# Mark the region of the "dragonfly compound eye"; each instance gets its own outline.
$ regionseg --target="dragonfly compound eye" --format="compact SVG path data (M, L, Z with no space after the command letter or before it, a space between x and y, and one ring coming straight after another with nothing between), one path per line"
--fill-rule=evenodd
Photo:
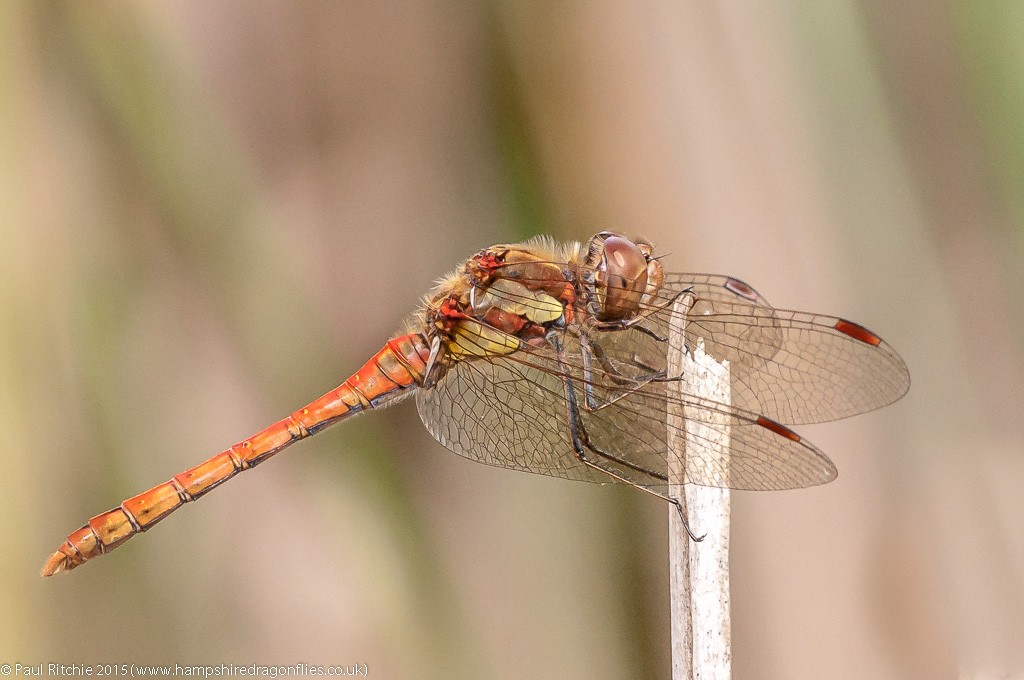
M646 290L648 281L648 258L640 247L632 241L624 237L616 235L610 235L604 240L602 257L598 269L598 294L601 301L601 320L606 321L624 320L635 316L639 310L641 300Z

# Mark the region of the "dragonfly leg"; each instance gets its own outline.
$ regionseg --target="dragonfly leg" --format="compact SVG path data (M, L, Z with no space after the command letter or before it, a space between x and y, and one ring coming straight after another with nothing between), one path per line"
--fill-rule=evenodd
M653 380L666 377L667 373L665 370L660 370L648 364L644 363L642 359L635 353L631 358L630 363L639 368L648 372L645 378Z
M661 342L667 342L668 338L663 337L641 324L652 315L670 308L682 296L694 292L691 286L676 293L663 304L650 307L631 319L614 321L603 321L597 322L596 327L603 330L622 330L630 328L635 328Z
M669 339L665 336L663 336L648 328L642 324L638 324L629 327L634 328L661 343L667 343Z
M587 344L601 364L603 368L616 383L621 385L632 384L644 384L656 379L665 377L666 373L664 370L659 370L643 362L639 355L635 354L627 361L623 362L649 372L635 377L625 377L613 366L602 346L596 341L587 339Z
M598 407L597 400L594 394L594 383L591 359L592 353L590 340L584 334L580 334L579 338L580 342L584 376L584 390L586 401L586 407L591 410ZM617 379L613 376L613 380Z
M667 477L663 475L629 462L620 457L603 450L590 443L589 438L583 425L579 422L579 431L573 434L574 448L578 441L584 448L577 451L577 458L587 466L592 468L668 502L675 506L685 529L690 538L696 542L702 542L706 535L697 536L690 527L681 501L677 498L648 487L640 485L598 461L604 459L650 476L662 482L667 482ZM587 456L585 450L597 454L598 459L592 459Z
M548 339L556 351L557 360L562 371L562 381L566 399L568 428L575 456L584 465L675 505L688 535L695 541L703 541L704 535L698 537L690 528L681 501L667 494L636 482L610 467L607 460L645 475L662 484L667 483L667 476L631 462L619 456L603 450L591 443L580 413L574 387L567 371L563 347L558 337L551 333Z
M435 370L437 358L441 347L441 339L439 335L435 335L431 343L430 352L424 372L423 381L423 387L428 388L433 386L439 378Z
M584 374L584 392L586 398L584 408L589 412L595 412L616 402L646 385L665 376L663 371L659 372L635 359L629 362L641 369L650 371L650 374L634 377L624 376L612 363L599 343L583 334L579 334ZM612 383L621 388L615 396L602 402L599 401L594 392L596 382L592 366L592 356L597 359L605 373Z
M639 316L629 320L609 321L594 322L594 327L599 330L609 331L610 330L619 330L634 329L645 334L657 341L663 343L668 342L668 338L643 325L641 322L646 320L646 316L650 313L646 313L642 316Z

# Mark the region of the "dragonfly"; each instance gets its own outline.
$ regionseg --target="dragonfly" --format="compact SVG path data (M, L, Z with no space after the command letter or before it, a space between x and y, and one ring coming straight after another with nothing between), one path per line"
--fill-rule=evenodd
M753 287L730 275L667 273L649 240L601 231L586 242L558 243L546 237L485 248L438 281L406 326L338 387L232 447L97 516L69 535L41 568L43 577L67 571L116 548L184 506L295 443L359 413L388 406L413 395L424 426L439 443L463 457L494 466L576 480L626 483L682 507L669 482L748 490L784 490L829 483L838 475L833 461L789 426L838 420L889 405L907 393L911 379L905 362L890 345L864 326L839 317L773 308ZM717 362L729 362L730 398L719 401L698 395L672 353L692 354L699 347ZM698 440L683 451L674 443L687 436ZM680 413L702 425L688 431Z

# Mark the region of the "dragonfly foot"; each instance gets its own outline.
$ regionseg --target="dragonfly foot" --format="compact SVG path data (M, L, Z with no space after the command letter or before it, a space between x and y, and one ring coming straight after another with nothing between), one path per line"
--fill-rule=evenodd
M679 499L671 498L670 500L675 506L679 514L680 519L689 537L696 542L702 542L706 537L706 533L699 537L694 534L689 525L682 504Z

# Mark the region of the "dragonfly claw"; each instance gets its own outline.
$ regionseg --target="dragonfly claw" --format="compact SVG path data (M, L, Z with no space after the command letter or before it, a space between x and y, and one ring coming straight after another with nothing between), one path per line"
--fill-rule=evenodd
M691 529L687 520L681 501L672 497L671 501L675 506L679 514L682 523L689 537L695 542L702 542L706 537L706 533L698 537L694 533Z

